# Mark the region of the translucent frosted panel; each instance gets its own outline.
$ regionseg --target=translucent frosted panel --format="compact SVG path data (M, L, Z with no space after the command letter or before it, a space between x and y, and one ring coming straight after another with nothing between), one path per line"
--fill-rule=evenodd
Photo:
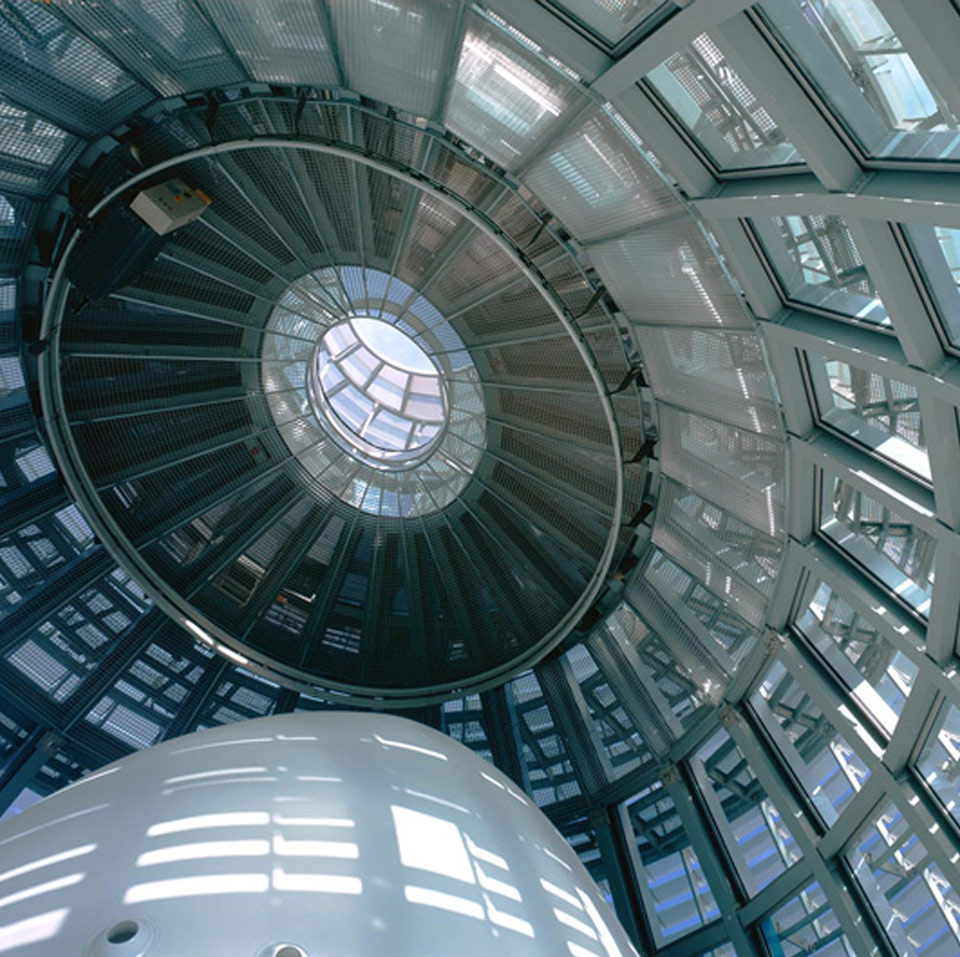
M782 549L781 543L744 523L724 509L666 477L662 486L658 518L653 535L655 543L708 587L720 593L737 613L756 626L762 625L767 604L773 588Z
M679 938L718 917L719 910L696 853L685 831L672 799L658 784L641 792L627 805L641 859L643 872L638 878L645 884L647 893L643 895L648 917L658 941L665 942Z
M806 609L797 619L797 627L826 660L832 671L888 735L892 734L917 675L917 666L905 655L899 651L864 618L825 583L819 583Z
M664 406L661 410L661 461L664 472L765 534L776 537L782 529L785 473L784 450L780 442L701 416Z
M843 361L825 359L816 355L806 354L820 416L825 423L882 458L888 459L928 482L932 480L927 446L916 388L911 385L851 366Z
M763 9L818 91L858 141L866 156L876 158L960 159L960 125L953 105L947 103L905 48L873 0L765 0Z
M780 754L785 767L791 770L826 824L832 824L869 776L869 771L850 744L840 735L828 718L779 659L769 667L756 691L750 696L750 703Z
M643 145L622 121L599 108L556 144L547 154L532 165L525 177L525 182L578 240L592 240L611 235L648 221L680 210L681 206L673 192L654 170L641 151Z
M0 89L20 106L34 111L68 129L92 134L101 132L147 101L152 94L135 82L125 70L106 56L68 23L44 4L15 0L0 18Z
M547 65L535 55L541 49L529 40L524 42L489 24L476 16L471 16L463 43L444 118L447 125L452 131L508 169L514 169L557 121L581 97L572 79Z
M853 846L846 856L858 883L898 954L908 957L954 957L960 949L960 930L955 917L960 910L960 898L951 882L932 859L928 851L894 802L890 802L874 815L865 829L854 839Z
M960 347L960 228L910 226L906 228L912 250L923 274L928 289L937 306L937 310L948 339L954 347Z
M629 237L601 243L590 248L590 258L619 306L632 320L646 324L673 324L719 328L750 329L750 321L718 260L703 234L693 221L685 220L653 226ZM643 276L644 282L636 282L639 275Z
M339 86L339 75L316 5L287 3L282 0L259 0L255 3L238 3L234 0L202 0L204 6L216 26L232 46L236 54L256 79L275 83L309 83L321 86Z
M825 474L823 480L820 529L822 534L835 543L857 563L881 582L886 589L924 617L928 616L935 574L936 540L914 524L911 520L833 475Z
M78 141L63 130L39 116L0 99L0 184L21 192L32 193L44 192L73 153Z
M777 274L787 298L849 318L875 325L890 326L890 319L863 262L859 251L843 219L835 216L788 216L749 220Z
M612 46L625 37L632 29L654 14L673 7L673 3L663 0L552 0L556 5L582 22Z
M941 708L935 725L928 734L916 766L918 770L939 801L955 820L960 821L960 710L953 704L945 703Z
M648 81L677 117L720 169L738 169L781 166L802 163L802 158L740 76L729 64L721 47L706 34L701 34L686 48L672 55L646 77Z
M721 812L720 832L749 896L754 895L803 856L792 835L740 750L726 731L720 730L696 754L695 767L702 772L704 782L712 788L716 799L713 807Z
M120 63L131 63L152 87L166 96L242 81L246 77L225 51L220 40L192 5L166 0L102 0L98 3L60 4L62 13Z
M434 112L443 78L441 74L450 34L453 3L449 0L396 0L388 3L381 0L330 0L328 6L348 87L366 95L419 115L429 116Z
M775 911L770 917L762 922L761 930L770 952L785 957L854 957L852 949L824 895L819 883L814 883Z
M745 429L770 434L780 432L780 414L771 390L770 376L758 335L674 327L664 328L637 325L635 332L654 392L660 400L708 414Z

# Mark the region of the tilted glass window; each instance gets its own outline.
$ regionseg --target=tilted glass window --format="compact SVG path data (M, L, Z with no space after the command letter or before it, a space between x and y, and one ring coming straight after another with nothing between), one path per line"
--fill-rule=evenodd
M892 734L917 677L917 667L907 656L897 649L874 627L827 584L821 582L817 586L806 609L798 618L796 626L823 658L831 670L859 703L878 723L888 736Z
M960 105L949 103L924 74L872 0L765 0L762 10L813 85L870 159L960 159L960 121L956 115Z
M894 802L888 802L872 819L854 840L846 857L857 881L898 954L908 957L954 957L960 949L960 927L955 916L960 912L960 896Z
M870 451L900 466L927 482L933 481L917 391L914 386L861 369L839 360L826 359L808 352L807 360L819 414L823 422Z
M834 475L823 473L820 532L881 583L887 591L923 617L928 618L935 576L936 540L907 517Z
M960 349L960 229L944 227L911 225L906 228L909 243L924 279L926 287L934 303L946 337L954 348Z
M695 774L703 773L706 782L713 790L720 814L714 810L721 835L748 894L752 897L799 859L802 855L792 835L737 745L726 731L720 730L697 752L693 765Z
M935 724L928 734L916 765L917 770L938 800L954 819L960 825L960 708L950 703L943 703Z
M890 319L864 264L858 248L844 220L836 216L790 216L751 219L750 224L780 282L784 294L787 299L853 320L881 327L890 327Z
M719 910L694 848L691 844L671 797L658 784L644 790L627 803L630 821L633 827L644 873L640 876L643 901L655 937L660 944L676 939L719 917Z
M767 669L758 688L750 697L750 704L782 759L784 765L794 773L822 819L828 825L832 824L871 774L869 770L852 746L847 742L784 664L778 660Z
M708 34L701 34L686 48L672 55L647 75L647 81L720 170L783 166L804 163L801 156L740 76L729 64L721 47Z

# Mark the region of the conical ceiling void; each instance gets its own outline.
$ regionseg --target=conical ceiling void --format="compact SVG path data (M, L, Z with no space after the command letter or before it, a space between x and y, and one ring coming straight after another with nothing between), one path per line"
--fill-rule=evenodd
M57 426L53 444L70 483L109 548L167 610L222 652L287 683L362 703L395 694L413 703L492 683L533 663L570 633L588 609L631 536L624 522L640 505L640 483L624 481L623 452L644 442L637 390L610 397L631 373L627 351L597 289L539 210L490 168L432 132L345 103L272 99L222 104L212 124L206 107L167 114L151 128L140 149L146 171L107 194L91 212L94 230L111 203L128 203L143 186L177 176L211 197L204 216L175 232L157 260L130 284L88 304L62 280L71 247L63 256L46 315L54 346L44 360L43 397Z

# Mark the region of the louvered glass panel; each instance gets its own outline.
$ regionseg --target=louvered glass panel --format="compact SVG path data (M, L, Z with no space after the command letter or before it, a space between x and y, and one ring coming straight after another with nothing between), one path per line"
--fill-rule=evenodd
M898 650L867 620L825 583L818 583L806 609L797 619L796 627L822 656L828 666L850 693L877 722L887 735L892 735L905 703L915 684L918 669L908 656Z
M785 957L854 957L854 953L819 883L815 882L782 905L760 924L760 930L770 952Z
M507 686L516 716L521 745L522 758L526 767L531 794L538 805L544 806L581 794L562 736L556 728L537 679L531 671L518 677Z
M864 570L877 579L891 596L898 599L924 617L928 617L935 576L936 539L920 528L909 518L834 475L823 473L820 533L834 543Z
M767 668L757 689L750 697L750 704L786 768L790 770L820 816L827 825L833 824L870 775L870 771L852 746L836 729L827 716L813 701L801 682L789 672L783 662L776 660Z
M803 163L802 158L771 116L742 78L729 63L720 45L704 32L687 47L671 56L647 75L647 80L720 170L789 166Z
M444 80L442 73L451 36L454 3L450 0L395 0L388 3L381 0L329 0L330 14L348 87L368 96L420 116L430 116L434 113Z
M763 11L812 84L857 141L868 158L885 159L960 160L960 104L949 102L906 48L873 0L764 0Z
M878 456L889 460L929 483L933 480L917 392L914 386L861 369L839 360L831 360L807 352L807 360L819 413L824 423Z
M890 801L872 814L870 820L854 839L846 858L855 878L896 952L907 957L952 957L960 951L960 928L956 916L960 911L960 896L950 878L938 865L909 821L905 818L896 802ZM918 805L917 812L923 814Z
M202 4L214 23L253 77L266 82L311 84L336 87L340 85L336 63L316 5L278 0L255 0L239 3L234 0L202 0Z
M604 109L596 109L533 164L524 177L525 183L576 238L585 241L613 235L657 218L679 212L682 207L672 190L653 168L643 153L643 144L618 114Z
M678 939L720 916L720 912L695 850L685 830L672 799L659 784L642 791L626 803L642 865L642 873L638 876L644 887L643 899L649 922L659 945Z
M447 126L456 134L508 169L516 168L569 109L574 108L581 97L573 78L550 66L538 57L541 47L517 31L501 29L475 15L470 15L444 118Z
M715 800L713 809L719 809L722 816L720 832L748 895L752 897L802 857L802 853L786 824L737 745L726 731L722 730L712 736L700 749L693 760L695 769L702 775L703 784L713 789Z
M876 326L890 327L891 321L865 266L859 250L844 220L836 216L790 216L749 220L780 282L786 298L850 319Z

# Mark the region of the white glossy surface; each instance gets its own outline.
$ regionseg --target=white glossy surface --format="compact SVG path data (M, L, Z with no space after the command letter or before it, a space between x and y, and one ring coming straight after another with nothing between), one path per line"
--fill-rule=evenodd
M127 757L33 807L0 828L0 953L29 957L186 957L274 957L290 944L309 957L509 955L527 957L568 954L625 957L636 952L572 850L544 816L506 777L454 740L406 719L370 714L326 713L283 715L221 727L177 739Z

